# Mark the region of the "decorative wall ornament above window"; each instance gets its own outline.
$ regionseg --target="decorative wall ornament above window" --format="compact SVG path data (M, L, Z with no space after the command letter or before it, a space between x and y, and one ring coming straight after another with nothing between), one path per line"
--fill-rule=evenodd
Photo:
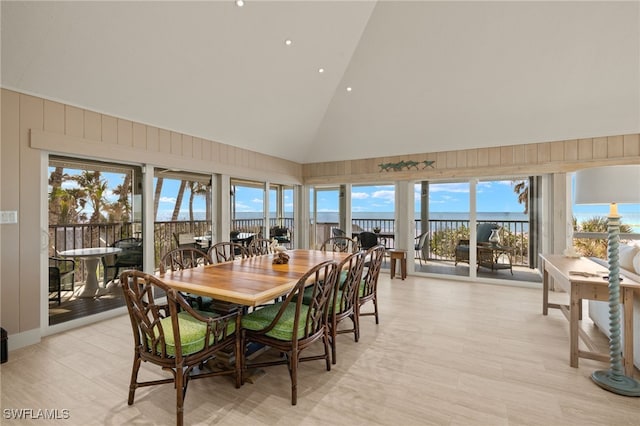
M404 161L404 160L397 163L383 163L379 164L380 172L385 171L400 171L403 169L411 170L409 169L414 168L417 170L424 169L428 167L432 167L435 161L431 160L427 160L419 162L413 161ZM422 165L421 169L418 165Z

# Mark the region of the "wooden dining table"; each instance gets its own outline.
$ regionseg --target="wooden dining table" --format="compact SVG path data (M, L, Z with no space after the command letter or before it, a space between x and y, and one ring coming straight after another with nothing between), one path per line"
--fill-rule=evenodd
M273 260L276 255L272 254L258 256L221 263L201 266L194 268L175 271L168 271L158 276L168 285L177 290L209 297L216 300L247 306L256 306L273 300L290 292L301 277L314 266L327 260L334 260L338 263L348 257L349 253L313 250L294 249L285 252L289 255L289 262L285 264L274 264Z

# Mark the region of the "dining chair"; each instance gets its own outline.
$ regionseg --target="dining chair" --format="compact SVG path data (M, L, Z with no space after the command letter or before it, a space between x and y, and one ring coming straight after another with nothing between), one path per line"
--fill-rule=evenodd
M244 259L249 257L249 251L244 245L232 242L220 242L211 246L208 251L208 254L214 263L220 263L234 260L239 257Z
M287 355L283 358L272 361L247 364L243 352L243 377L248 368L257 368L283 364L287 364L291 381L291 405L297 405L297 370L300 362L325 359L327 372L331 369L328 328L328 309L331 293L337 278L337 261L327 260L309 269L298 281L284 301L268 305L242 317L242 348L246 347L249 342L263 344ZM321 338L324 345L324 354L301 357L300 353ZM312 290L310 304L303 304L303 295L307 282Z
M254 238L251 242L248 247L249 255L252 256L256 256L268 254L272 254L273 252L272 245L272 241L264 238Z
M365 265L366 269L363 272L364 277L361 282L357 294L357 302L355 306L358 324L356 331L356 340L359 339L359 318L362 316L375 316L375 323L379 324L378 306L377 299L377 287L378 279L381 267L386 251L385 247L381 245L377 245L366 251L365 258ZM362 306L371 301L374 308L373 312L361 312Z
M359 325L356 313L357 294L363 274L363 270L366 256L366 251L362 250L350 255L338 265L339 277L335 283L330 302L328 323L330 340L332 355L332 363L336 364L336 343L337 334L350 333L354 333L354 340L357 342L359 338ZM338 325L346 319L351 319L353 326L349 329L342 329L338 330Z
M324 241L319 250L325 251L342 252L352 253L358 250L358 245L357 241L353 239L346 236L339 236L337 237L331 237Z
M203 265L207 265L213 263L208 254L199 249L187 247L173 249L162 256L159 266L159 271L161 275L168 271L177 271L192 268ZM196 307L200 310L207 311L212 302L212 298L203 297L199 295L187 293L181 293L184 298L188 301L190 305Z
M137 388L168 383L173 383L176 390L176 425L183 425L184 411L184 400L189 380L198 379L221 375L234 375L236 388L241 387L241 365L237 361L232 369L220 369L218 365L194 370L196 366L201 366L224 350L232 350L236 358L240 360L240 317L237 311L223 316L207 316L193 309L178 291L169 287L158 278L140 271L126 270L121 274L120 279L132 326L134 342L134 356L128 398L128 406L134 403L135 392ZM144 381L138 381L138 375L142 362L148 362L172 373L170 378ZM166 295L166 304L159 304L155 299L159 293Z

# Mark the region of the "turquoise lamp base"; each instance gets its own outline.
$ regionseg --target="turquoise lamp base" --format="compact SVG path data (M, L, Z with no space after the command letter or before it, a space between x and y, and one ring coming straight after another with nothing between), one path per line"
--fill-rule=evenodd
M627 396L636 397L640 397L640 383L633 378L622 375L615 374L610 370L600 370L593 372L591 378L595 383L604 389L617 394Z

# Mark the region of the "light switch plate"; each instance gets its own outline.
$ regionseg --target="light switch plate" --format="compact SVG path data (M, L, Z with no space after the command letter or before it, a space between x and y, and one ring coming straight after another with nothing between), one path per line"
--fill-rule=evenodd
M17 215L17 211L0 211L0 224L13 224L17 223L18 219Z

